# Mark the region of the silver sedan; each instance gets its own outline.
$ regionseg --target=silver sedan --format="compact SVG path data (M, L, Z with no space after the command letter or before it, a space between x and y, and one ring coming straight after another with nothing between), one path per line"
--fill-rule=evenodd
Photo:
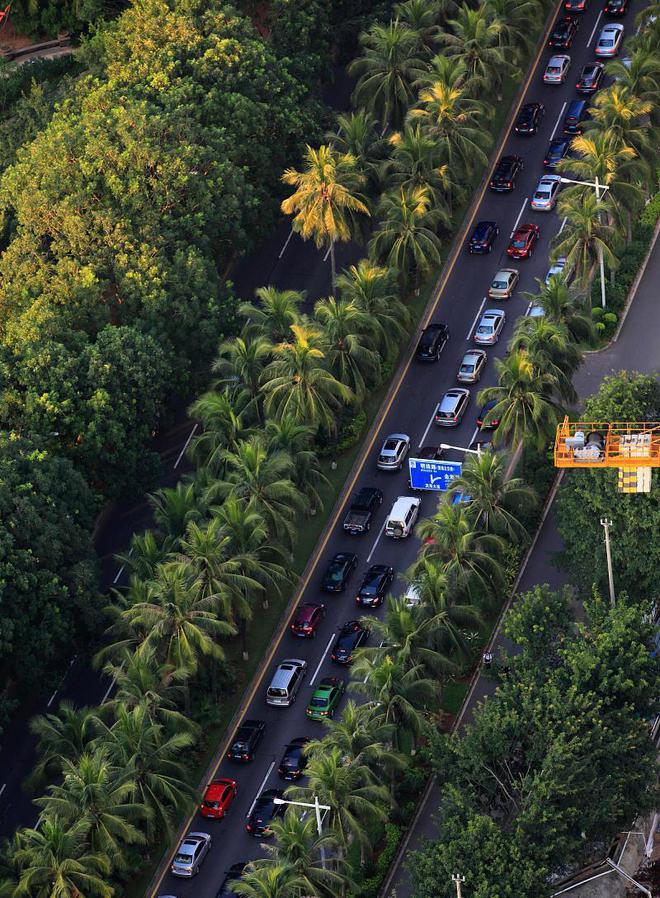
M540 180L531 201L531 207L536 211L552 211L556 205L557 199L561 186L561 176L549 174L551 175L544 175Z
M210 850L211 842L211 834L204 832L190 832L181 842L171 866L171 871L174 876L190 878L198 874L200 865Z
M478 382L485 367L487 359L487 353L483 350L469 350L463 357L461 364L457 373L457 378L458 382L472 384Z
M495 309L491 309L484 312L474 334L474 342L481 345L491 345L497 343L505 322L505 314L503 310Z

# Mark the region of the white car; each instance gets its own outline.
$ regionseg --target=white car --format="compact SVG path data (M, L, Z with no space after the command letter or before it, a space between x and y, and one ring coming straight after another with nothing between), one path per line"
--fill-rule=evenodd
M554 55L549 60L543 75L543 79L544 83L553 84L562 84L566 79L571 63L571 57L568 55Z
M566 265L566 257L562 256L557 258L557 260L550 268L547 273L544 280L546 286L550 284L550 280L554 277L564 280L564 273Z
M505 320L505 314L503 310L495 309L491 309L484 312L474 334L474 343L481 345L492 345L498 342L500 334L504 326Z
M611 58L618 54L624 35L624 26L618 23L611 23L604 26L601 31L594 50L596 56L602 58Z
M488 297L495 300L500 299L509 299L517 286L519 278L519 274L518 270L511 268L505 268L499 270L495 275L488 291Z
M536 211L552 211L556 204L558 195L561 188L561 176L550 174L541 177L531 201L531 207Z

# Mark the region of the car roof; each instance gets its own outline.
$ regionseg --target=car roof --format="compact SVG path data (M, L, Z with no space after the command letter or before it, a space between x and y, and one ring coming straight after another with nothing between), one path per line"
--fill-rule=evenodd
M396 440L405 442L410 440L409 439L408 435L400 433L393 433L388 435L384 442L391 440Z
M571 58L566 54L557 54L559 55L554 55L550 58L548 62L548 66L561 64L563 62Z
M311 618L316 611L322 607L320 604L312 603L304 603L299 606L296 616L298 620L303 619L307 619Z
M484 312L482 318L500 316L504 316L504 311L497 309L489 309Z
M485 220L483 221L479 221L475 226L475 230L483 229L488 228L495 226L495 221Z
M624 26L619 23L609 23L604 25L602 29L601 34L616 32L620 32L624 30Z
M554 183L561 180L561 176L554 174L545 174L540 177L539 184L546 182Z
M482 357L486 354L484 350L476 349L469 349L464 355L463 360L469 357L476 357L474 358Z

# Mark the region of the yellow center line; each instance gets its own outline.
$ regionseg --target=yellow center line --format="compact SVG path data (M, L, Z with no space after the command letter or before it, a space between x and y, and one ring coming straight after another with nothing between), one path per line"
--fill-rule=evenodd
M456 238L450 258L433 292L432 299L423 321L423 327L427 326L437 310L443 292L464 246L464 241L482 202L491 176L502 149L511 132L515 120L546 47L547 39L558 10L555 9L546 28L540 48L526 78L517 103L509 117L509 125L499 140L487 175L484 179L477 201L473 203L473 210ZM380 433L380 429L376 429L371 439L362 451L352 479L345 491L346 498L335 513L320 544L314 551L314 560L307 574L301 582L280 631L279 638L274 642L263 663L261 675L256 677L247 695L242 702L241 718L261 686L284 635L288 629L295 610L314 573L343 510L363 469L364 464ZM413 355L411 351L384 406L378 413L378 420L383 421L389 412L412 363ZM156 898L163 880L169 869L179 843L170 850L167 861L149 898ZM211 780L216 776L229 747L233 733L231 729L211 775ZM197 812L197 807L186 820L184 830L190 826Z

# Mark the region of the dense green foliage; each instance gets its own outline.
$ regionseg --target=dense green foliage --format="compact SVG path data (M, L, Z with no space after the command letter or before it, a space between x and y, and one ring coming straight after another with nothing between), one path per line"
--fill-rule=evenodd
M98 627L99 600L95 598L95 570L89 533L95 508L92 496L83 479L67 460L57 457L28 438L1 436L0 441L0 603L0 677L5 687L12 683L20 690L39 683L53 661L59 658L63 650L71 653L77 639Z
M47 0L41 3L34 0L13 0L11 7L11 20L17 32L28 35L56 37L61 32L76 32L87 29L89 25L102 18L110 18L117 15L127 4L126 0Z
M649 735L649 721L657 711L658 668L649 651L653 630L644 612L648 604L611 609L598 597L586 603L586 623L574 624L570 610L571 592L552 593L548 587L538 587L518 600L506 619L505 631L522 651L506 660L509 670L495 696L477 710L463 738L436 739L432 757L443 793L439 837L412 858L411 870L419 898L453 895L452 873L465 870L467 891L476 897L551 894L548 874L603 851L611 837L641 811L653 807L654 748Z
M574 470L567 472L558 496L557 523L564 542L563 560L577 583L588 589L593 582L604 588L607 582L606 559L600 518L606 517L612 520L611 542L616 590L653 599L657 595L658 572L660 568L660 545L657 537L660 524L660 482L657 474L653 472L651 493L622 495L618 492L617 469L603 470ZM598 393L588 399L585 405L585 419L595 421L631 421L658 420L660 413L660 387L655 376L621 372L605 379Z

